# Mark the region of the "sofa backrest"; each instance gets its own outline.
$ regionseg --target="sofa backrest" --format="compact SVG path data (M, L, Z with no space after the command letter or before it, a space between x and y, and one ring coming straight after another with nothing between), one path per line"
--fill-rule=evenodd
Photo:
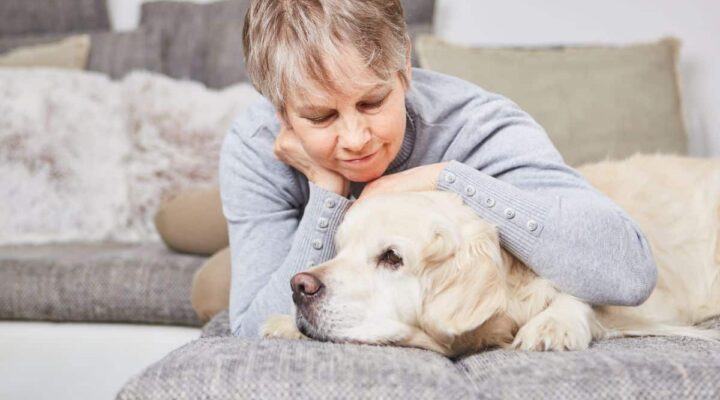
M249 0L225 0L205 4L171 1L159 1L144 3L141 10L141 28L158 29L161 33L163 73L174 78L200 81L213 88L221 88L247 79L243 60L242 33L244 17L249 4ZM413 39L421 33L432 33L432 26L435 0L402 0L410 34ZM413 57L413 65L418 65L416 57Z

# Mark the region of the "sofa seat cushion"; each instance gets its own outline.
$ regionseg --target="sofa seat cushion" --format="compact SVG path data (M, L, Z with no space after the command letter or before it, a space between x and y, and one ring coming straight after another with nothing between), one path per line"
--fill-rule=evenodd
M210 337L220 337L233 336L230 329L229 318L229 312L227 309L218 313L214 316L202 327L201 338Z
M127 382L116 399L223 398L247 397L252 398L464 398L493 399L569 398L720 398L720 343L688 338L647 337L610 339L595 342L588 350L568 352L531 352L495 349L453 360L422 349L270 339L249 339L230 335L227 310L215 315L203 328L201 338L173 352ZM715 318L700 325L720 329L720 318Z
M60 244L0 246L0 319L64 321L132 322L192 326L201 326L190 302L191 285L193 274L205 261L206 257L176 253L168 249L161 242L148 242L140 244L104 243L74 243Z
M558 398L608 399L612 398L695 399L720 399L720 363L719 358L720 346L695 343L690 346L695 349L686 349L684 345L668 345L662 339L625 339L621 345L610 349L602 345L582 352L550 353L517 353L495 350L466 361L464 365L477 391L483 393L485 398L499 399Z
M265 399L343 399L358 398L381 399L472 399L471 386L448 359L430 351L418 349L291 340L275 338L271 339L253 339L228 336L218 336L198 339L174 351L126 383L117 396L116 400L145 399L221 399L242 398Z
M562 352L520 352L496 349L457 360L457 364L484 398L503 399L550 398L659 398L667 399L692 398L720 398L720 343L684 337L648 337L638 338L621 338L597 341L584 351ZM720 317L701 324L705 326L720 329Z

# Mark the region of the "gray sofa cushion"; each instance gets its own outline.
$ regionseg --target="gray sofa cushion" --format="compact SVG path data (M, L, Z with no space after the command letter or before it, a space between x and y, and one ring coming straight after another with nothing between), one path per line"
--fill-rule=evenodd
M247 79L243 58L242 31L245 13L249 4L248 0L225 0L203 4L196 4L187 2L159 1L149 2L142 5L141 26L159 29L162 33L164 73L177 79L190 79L202 82L212 88L222 88ZM403 0L409 32L413 38L420 33L432 33L432 22L435 0ZM414 57L414 65L418 65Z
M204 4L197 4L189 2L162 1L143 3L140 22L142 27L159 29L162 33L162 55L165 74L178 79L190 79L202 82L213 88L221 88L237 82L247 80L243 60L242 33L243 18L249 3L245 0L227 0Z
M59 33L93 31L106 31L111 29L107 7L107 0L1 0L0 5L0 37L36 33Z
M106 74L115 79L121 78L133 70L144 70L161 73L163 69L161 53L161 33L158 29L148 28L141 28L130 32L90 32L90 39L91 43L89 57L86 69ZM19 36L0 38L0 54L15 48L57 42L71 35L60 33L38 35Z
M128 381L118 395L119 400L136 399L205 398L220 399L241 397L274 399L285 398L476 398L480 399L617 398L720 398L720 343L687 338L646 337L613 339L595 342L587 351L567 352L528 352L496 349L457 359L448 359L432 352L421 349L269 339L249 339L230 336L227 311L223 311L211 319L203 328L201 338L173 352ZM720 318L715 318L700 325L720 329Z
M162 73L162 58L161 31L150 28L142 28L129 32L117 32L95 33L91 34L91 46L87 69L104 73L115 79L121 78L133 70L143 70Z
M229 313L227 309L218 313L214 316L202 327L201 338L210 337L215 337L232 336L230 329L229 318Z
M577 352L554 352L542 353L495 350L468 357L458 361L457 365L469 379L483 398L502 399L551 398L578 398L601 399L630 398L667 399L720 399L720 343L687 338L644 337L640 338L622 338L595 342L588 350ZM701 325L720 328L720 318L716 318Z
M126 383L116 398L117 400L197 398L214 399L249 398L270 399L337 399L360 398L383 399L463 399L472 397L472 388L463 375L459 373L451 361L426 350L366 345L354 345L278 339L249 339L226 336L200 338L174 351Z
M205 257L175 253L167 249L163 244L151 242L143 244L117 244L109 243L0 246L0 319L42 320L57 321L131 322L193 326L202 326L190 303L190 292L193 273L205 262Z

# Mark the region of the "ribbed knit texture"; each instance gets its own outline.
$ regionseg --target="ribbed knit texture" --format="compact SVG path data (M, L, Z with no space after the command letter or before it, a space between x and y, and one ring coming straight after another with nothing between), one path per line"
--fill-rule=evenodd
M498 226L501 244L541 276L551 281L561 290L594 304L638 305L648 297L655 285L657 270L647 241L635 222L606 196L595 189L575 170L567 166L541 126L509 99L462 80L435 72L414 68L411 87L406 96L407 125L401 148L385 173L389 174L428 164L451 161L438 177L437 190L457 192L478 215ZM235 336L255 337L269 314L290 314L293 310L290 281L293 275L330 259L335 255L334 234L353 198L360 196L364 183L352 182L350 199L325 190L308 181L301 173L276 159L272 147L280 128L271 104L263 99L239 115L226 137L221 150L219 174L223 211L228 222L232 261L232 278L229 313L231 330Z

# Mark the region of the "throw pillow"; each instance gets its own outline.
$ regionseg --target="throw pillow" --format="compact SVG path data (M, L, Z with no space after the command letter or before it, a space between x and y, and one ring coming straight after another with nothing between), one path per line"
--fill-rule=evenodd
M154 73L137 71L118 81L111 81L108 76L94 72L53 69L0 69L0 183L0 222L0 245L36 243L117 241L122 242L161 241L152 221L162 200L173 198L187 187L217 187L217 165L221 143L232 121L245 106L261 96L249 84L243 83L217 92L195 82L179 81Z
M114 233L127 214L127 188L123 160L131 146L126 133L125 110L119 86L104 75L82 71L51 69L0 69L0 198L2 202L0 209L0 244L12 244L80 241L100 241L114 238Z
M679 78L677 72L679 41L673 38L667 38L654 43L612 47L608 46L514 48L489 48L464 46L448 43L434 37L425 35L416 42L421 67L456 76L474 83L490 91L505 95L534 117L543 127L568 164L573 166L605 159L622 159L637 152L662 152L680 154L687 154L687 136L683 119Z
M134 31L126 32L95 32L89 33L89 54L87 58L86 69L91 71L102 72L115 79L120 79L132 70L143 70L162 73L162 47L160 31L152 28L141 28ZM59 42L71 36L67 34L44 34L42 35L35 35L0 38L0 53L22 47L34 46ZM69 53L63 57L70 57Z
M221 200L218 187L211 188L192 188L184 189L175 196L164 201L160 205L154 217L155 226L164 243L171 249L180 252L203 255L210 255L229 245L228 239L227 224L223 214Z
M229 247L225 247L210 257L194 274L191 289L191 303L198 317L201 321L206 322L219 312L229 307L229 296L231 280L231 255Z
M122 228L131 240L160 239L154 225L154 215L162 202L173 197L186 188L217 188L218 159L221 143L232 122L243 108L261 97L248 83L240 83L219 91L212 90L197 82L173 79L162 75L139 71L135 71L122 80L123 96L127 104L131 150L128 160L128 204L130 208L130 218Z
M75 35L71 34L41 34L37 35L30 35L6 37L0 37L0 53L5 53L16 48L34 46L42 44L50 44L59 42L62 40Z
M162 32L163 54L163 71L166 75L179 79L189 79L201 82L213 88L222 88L234 83L247 80L243 59L242 30L245 12L249 4L249 0L227 0L201 4L189 2L161 1L143 3L141 10L141 27L156 29Z
M242 34L243 23L249 0L225 0L201 4L172 1L156 1L144 3L141 12L141 27L158 28L162 32L163 52L163 72L171 77L200 81L213 88L221 88L240 81L247 81L243 57ZM411 39L421 33L432 33L432 26L435 0L402 0ZM413 63L416 59L413 48Z
M107 0L1 0L0 5L0 37L36 33L60 33L90 31L106 31L110 29L110 24L107 6Z
M142 70L162 73L162 48L160 31L149 28L142 28L129 32L101 32L91 34L91 46L87 69L93 71L105 73L114 79L119 79L134 70Z
M26 67L40 67L73 69L80 70L85 69L88 59L90 47L90 39L88 35L77 35L66 38L54 43L45 44L41 44L13 49L6 53L0 55L0 67L11 67L15 68Z

